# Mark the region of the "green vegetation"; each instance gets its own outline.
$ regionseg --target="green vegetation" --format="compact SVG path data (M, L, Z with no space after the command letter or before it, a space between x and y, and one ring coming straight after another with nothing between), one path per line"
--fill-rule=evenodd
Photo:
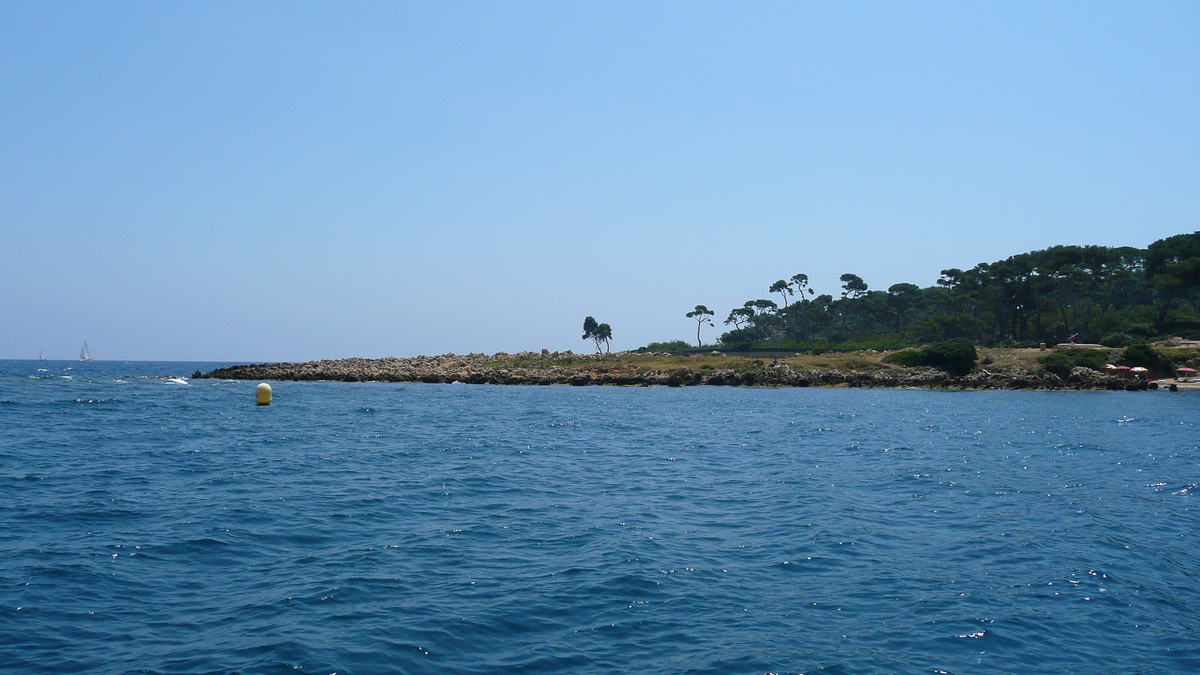
M1123 365L1134 367L1139 366L1147 368L1150 372L1164 372L1172 369L1171 364L1164 354L1146 344L1137 344L1124 349L1120 359Z
M697 347L702 346L700 335L702 325L707 322L711 326L715 326L710 319L711 316L716 315L714 311L710 310L704 305L696 305L693 311L689 312L684 316L697 320Z
M923 365L922 360L922 351L919 349L909 348L889 354L881 360L885 363L908 367L915 367Z
M1106 364L1110 362L1112 355L1108 350L1071 349L1073 350L1059 350L1037 359L1044 369L1062 377L1067 377L1074 368L1083 367L1102 372L1106 371Z
M607 351L611 352L610 345L612 337L612 330L608 323L599 323L591 316L587 316L583 324L583 340L591 339L595 342L598 354ZM602 344L605 349L601 350Z
M894 284L885 290L871 290L866 280L856 274L843 274L838 298L808 289L808 277L802 273L769 285L765 290L783 299L783 307L768 299L750 300L730 311L724 323L731 328L718 339L722 348L769 347L803 350L855 347L889 349L962 339L990 347L1027 347L1071 341L1126 347L1173 335L1200 339L1200 232L1163 238L1147 247L1056 246L965 269L946 268L935 285L924 288L908 283ZM701 304L686 316L697 320L697 343L702 324L714 313Z
M675 340L667 342L654 342L633 351L636 353L678 353L687 351L691 348L689 344L682 340Z
M974 368L978 357L974 344L969 340L959 338L930 345L920 349L906 349L889 354L882 359L883 363L909 367L924 366L934 367L959 376L969 374Z

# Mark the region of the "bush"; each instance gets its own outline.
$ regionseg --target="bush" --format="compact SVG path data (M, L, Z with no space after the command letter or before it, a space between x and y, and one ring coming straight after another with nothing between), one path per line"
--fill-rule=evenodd
M910 367L922 365L921 356L921 351L917 349L905 349L887 355L883 357L882 361L886 363Z
M1102 372L1106 370L1105 366L1109 361L1111 357L1111 353L1106 350L1099 350L1087 349L1085 350L1072 350L1070 354L1076 366L1083 367Z
M1067 352L1060 351L1056 351L1038 359L1044 370L1064 378L1067 377L1075 366L1074 361Z
M966 375L973 370L977 357L975 346L969 339L954 339L929 345L921 349L907 349L889 354L881 360L886 363L910 367L923 365L937 368L955 375Z
M1106 350L1082 349L1074 350L1059 350L1037 359L1045 370L1066 378L1074 367L1082 367L1101 372L1106 370L1105 366L1111 354Z
M1146 344L1136 344L1128 347L1123 351L1121 360L1124 365L1145 367L1151 371L1162 370L1166 364L1166 361L1163 354Z
M969 374L974 368L978 356L974 345L970 340L959 338L933 344L921 349L921 361L923 365L931 366L959 376Z
M674 340L667 342L653 342L644 347L636 349L634 353L661 352L672 353L685 351L691 348L690 344L682 340Z

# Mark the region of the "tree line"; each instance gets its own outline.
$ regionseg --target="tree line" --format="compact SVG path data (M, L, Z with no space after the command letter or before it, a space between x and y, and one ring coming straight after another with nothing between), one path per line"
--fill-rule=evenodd
M730 311L722 323L730 328L716 339L723 347L789 347L842 346L887 349L962 338L986 346L1035 346L1039 343L1085 342L1117 347L1169 335L1200 336L1200 232L1163 238L1146 247L1056 246L965 269L943 269L935 285L923 288L911 283L896 283L884 290L872 290L865 279L853 273L841 274L838 294L819 294L809 286L809 276L800 273L767 285L767 296L778 296L782 304L767 298L753 299ZM697 322L697 346L702 345L701 330L704 325L715 327L716 312L700 304L685 316Z

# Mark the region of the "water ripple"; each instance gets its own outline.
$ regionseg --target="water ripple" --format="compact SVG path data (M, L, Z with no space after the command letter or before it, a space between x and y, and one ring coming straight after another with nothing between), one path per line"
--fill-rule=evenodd
M829 673L1180 673L1200 671L1200 563L1192 501L1200 484L1193 397L1169 394L846 390L527 388L422 385L278 383L271 408L252 406L252 383L190 381L190 386L165 386L154 375L191 373L205 364L81 364L72 371L37 373L35 363L5 362L0 371L0 646L0 663L13 673L462 673L532 672Z

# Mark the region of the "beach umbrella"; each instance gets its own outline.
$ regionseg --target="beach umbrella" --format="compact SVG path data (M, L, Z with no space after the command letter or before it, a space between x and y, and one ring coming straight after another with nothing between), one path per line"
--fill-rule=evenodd
M1133 367L1130 372L1139 373L1147 372L1147 369L1143 367Z
M1131 370L1131 368L1127 366L1121 366L1117 366L1113 369L1115 370L1126 371Z
M1193 373L1198 372L1194 369L1189 367L1180 367L1176 369L1179 372L1189 372Z

